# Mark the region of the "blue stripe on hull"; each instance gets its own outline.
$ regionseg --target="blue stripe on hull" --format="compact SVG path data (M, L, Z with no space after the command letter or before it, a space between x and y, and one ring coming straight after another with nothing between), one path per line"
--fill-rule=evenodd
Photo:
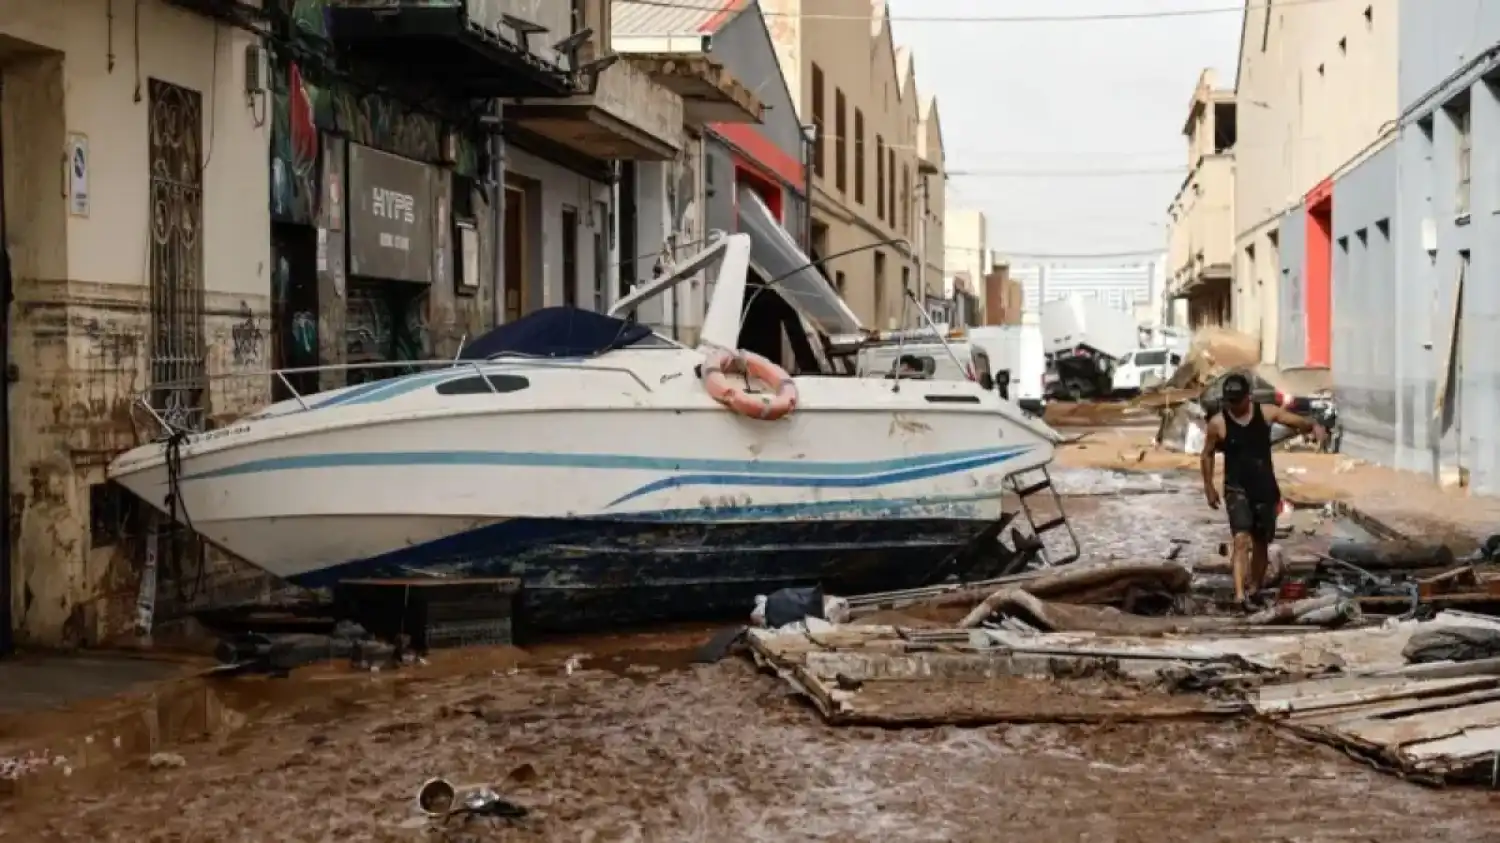
M867 478L870 486L884 483L883 474L930 468L978 459L1004 460L1030 451L1030 445L974 449L881 460L845 462L806 460L746 460L657 457L600 453L564 453L461 450L439 451L339 452L258 459L218 469L187 473L185 481L290 470L342 468L441 466L468 467L576 468L581 469L670 471L717 475L804 477L814 481L826 478Z
M292 579L297 586L325 587L347 578L408 576L417 571L479 577L516 577L523 583L518 627L529 632L571 632L642 623L747 617L755 596L783 587L822 583L830 594L851 594L925 585L952 554L970 542L989 521L952 518L860 519L715 523L654 520L554 519L514 519L429 543L322 570Z

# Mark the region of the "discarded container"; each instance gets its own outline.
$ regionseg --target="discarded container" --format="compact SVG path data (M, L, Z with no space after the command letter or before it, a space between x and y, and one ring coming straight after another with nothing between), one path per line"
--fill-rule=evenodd
M457 803L457 791L453 785L441 777L427 779L419 789L416 799L418 808L431 818L439 818L449 815Z

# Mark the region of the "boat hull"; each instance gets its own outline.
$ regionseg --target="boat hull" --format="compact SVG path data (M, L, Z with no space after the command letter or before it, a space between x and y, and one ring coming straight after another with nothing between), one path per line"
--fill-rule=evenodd
M749 615L755 596L784 587L820 584L831 594L852 594L919 586L931 581L947 561L988 526L988 522L947 518L843 519L736 522L524 518L508 519L436 540L290 577L291 583L310 588L331 587L345 579L408 578L417 573L455 577L510 577L522 583L517 627L528 633L573 632L667 621L723 619Z
M845 594L925 583L942 562L1000 518L1006 477L1051 462L1052 443L1009 416L1014 408L955 383L888 384L858 379L799 379L804 404L788 419L771 423L734 416L707 398L689 374L662 363L660 372L624 377L615 371L504 367L505 375L530 384L520 392L437 393L437 387L479 377L465 368L348 390L304 411L281 411L188 439L179 446L181 473L172 479L160 445L123 455L110 476L159 509L174 488L187 514L171 513L211 542L280 578L304 586L328 586L342 579L423 575L514 577L523 581L525 624L548 630L747 612L755 595L786 585L820 582Z

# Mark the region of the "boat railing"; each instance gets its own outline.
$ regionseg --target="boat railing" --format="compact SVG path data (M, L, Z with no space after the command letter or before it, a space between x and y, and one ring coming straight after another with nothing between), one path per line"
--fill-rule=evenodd
M308 400L327 390L307 392L298 389L294 383L298 376L336 372L394 370L401 371L397 377L444 369L473 369L493 394L500 394L500 390L488 376L493 368L511 365L543 366L554 369L610 372L627 376L646 392L654 391L640 375L627 367L597 363L586 363L539 356L507 353L483 360L463 360L459 359L372 361L206 374L187 381L159 383L136 394L130 408L133 420L138 409L144 410L163 435L185 432L200 432L204 427L202 420L192 418L201 412L198 401L184 398L190 394L211 391L214 385L227 381L244 381L262 378L278 382L302 410L316 406ZM278 401L258 406L257 411Z

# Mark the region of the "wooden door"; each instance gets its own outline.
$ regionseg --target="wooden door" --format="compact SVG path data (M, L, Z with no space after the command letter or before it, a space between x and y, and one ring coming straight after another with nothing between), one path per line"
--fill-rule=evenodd
M519 320L526 311L527 266L525 217L526 211L526 193L523 189L507 186L505 190L504 223L504 277L501 289L504 306L504 322L509 323Z

